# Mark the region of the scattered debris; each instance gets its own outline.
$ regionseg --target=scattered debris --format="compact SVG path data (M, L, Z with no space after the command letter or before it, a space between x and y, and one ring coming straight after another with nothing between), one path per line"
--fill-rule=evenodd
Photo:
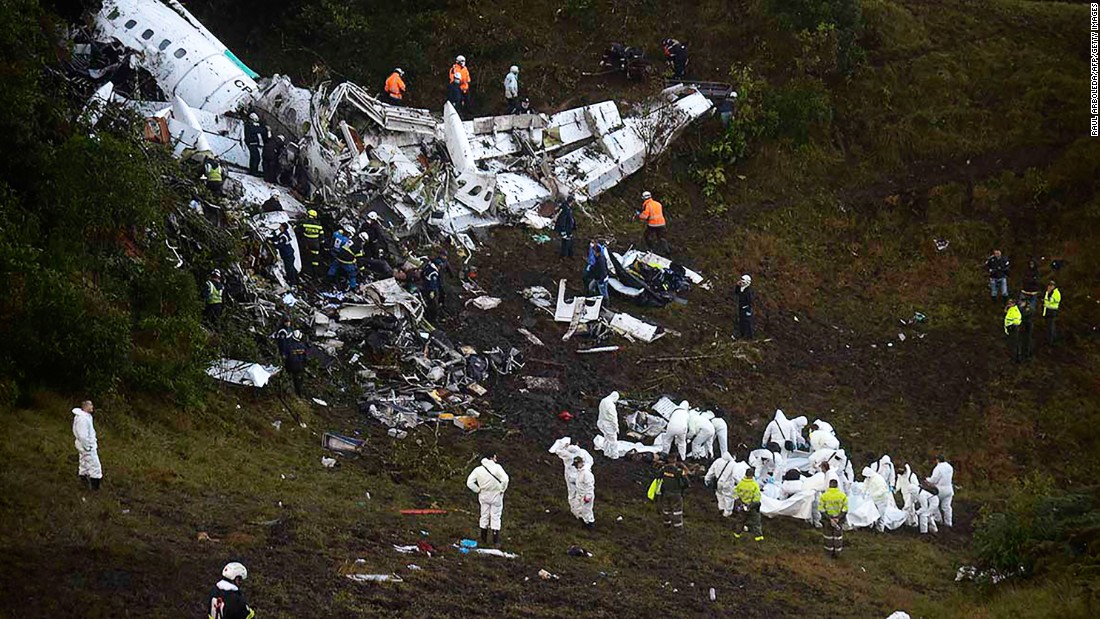
M347 574L346 577L351 580L361 583L383 583L387 582L398 583L405 582L402 578L395 574Z
M594 555L585 549L577 545L572 545L568 548L567 553L569 556L580 557L591 557Z
M272 366L266 366L256 363L224 358L214 361L207 369L207 374L218 380L240 385L262 388L269 382L270 378L279 372L280 368Z
M937 251L942 251L948 248L949 244L949 240L939 238L935 238L934 243Z
M551 237L545 234L536 234L531 236L533 241L538 244L544 244L549 242L552 240Z
M442 509L403 509L398 512L403 515L440 515L447 514L449 511ZM422 534L426 534L424 531Z
M660 338L665 333L657 334L658 327L644 322L626 313L616 313L610 322L610 328L630 339L636 339L648 343Z
M524 289L520 294L537 307L544 309L550 309L553 305L551 293L545 288L541 286L535 286Z
M560 578L559 576L552 573L544 569L539 569L538 575L541 579L546 580L559 580Z
M212 537L205 531L201 531L197 533L196 540L200 542L214 542L216 543L221 541L220 539Z
M559 379L550 377L523 376L522 378L527 389L539 391L550 391L554 392L561 391L563 386Z
M545 344L536 336L527 329L525 328L518 328L517 332L525 336L529 342L537 346L544 346Z
M337 460L333 458L326 457L322 457L321 462L322 466L326 468L334 468L337 464Z
M365 440L345 436L326 432L323 434L321 444L323 448L338 452L351 453L361 453L366 444Z
M608 346L604 346L584 349L578 349L576 352L579 354L593 354L598 353L613 352L617 351L621 348L616 345L612 345Z
M327 407L328 403L325 401L321 399L317 398L311 398L312 401L317 404L323 407Z
M502 301L500 298L487 296L480 296L476 298L466 301L466 305L473 305L478 308L484 310L492 309L500 305Z

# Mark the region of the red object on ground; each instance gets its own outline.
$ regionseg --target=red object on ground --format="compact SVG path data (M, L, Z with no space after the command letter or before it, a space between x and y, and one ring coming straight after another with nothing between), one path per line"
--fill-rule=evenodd
M566 411L562 411L557 417L564 422L568 422L572 420L574 416L570 412Z
M435 515L448 514L447 510L439 509L404 509L399 511L401 515Z

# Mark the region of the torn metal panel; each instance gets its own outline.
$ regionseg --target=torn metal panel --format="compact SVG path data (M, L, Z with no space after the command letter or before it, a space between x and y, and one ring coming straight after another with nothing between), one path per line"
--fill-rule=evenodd
M347 304L341 306L337 311L340 322L356 321L380 315L392 315L392 312L384 308L370 304Z
M265 386L274 375L280 372L280 368L273 366L266 366L256 363L224 358L212 362L206 371L208 375L218 380L240 385L251 386L261 388Z
M554 318L556 322L572 322L577 309L576 300L566 301L565 296L566 280L559 280L559 288ZM587 322L599 319L603 299L602 295L595 297L576 297L577 301L582 298L580 322Z
M666 269L670 267L673 262L669 259L649 251L644 252L632 249L622 255L621 262L624 268L628 268L636 261L655 267L662 269ZM705 279L700 273L684 267L685 275L693 284L706 288L704 284Z
M360 453L366 444L366 440L325 432L322 438L321 444L323 448L343 453Z
M459 174L476 171L476 162L469 138L463 125L461 118L451 103L447 102L444 107L443 130L445 145L453 166Z
M605 134L622 127L622 119L615 101L605 101L599 103L563 111L551 116L543 143L546 149L570 145Z
M679 406L679 403L674 402L666 396L662 396L652 407L654 411L658 413L663 418L667 421L672 414Z
M454 195L455 199L479 214L484 214L493 206L496 195L496 175L478 172L475 168L464 172L455 180L458 188Z
M614 316L610 322L610 327L617 332L638 340L649 343L660 337L657 326L646 323L626 313L619 313Z
M394 278L390 278L369 283L363 290L364 294L369 298L395 316L408 318L414 321L419 320L423 314L423 305L420 298L410 293L400 286Z
M498 195L502 198L504 209L513 214L522 214L525 219L531 218L527 225L550 219L540 217L531 210L552 199L552 192L536 180L530 176L512 173L497 173L496 178L496 188ZM533 225L538 228L546 227L545 225Z

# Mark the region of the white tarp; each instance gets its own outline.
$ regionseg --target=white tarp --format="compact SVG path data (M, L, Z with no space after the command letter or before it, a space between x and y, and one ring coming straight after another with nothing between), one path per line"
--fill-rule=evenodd
M224 358L214 361L207 369L207 374L216 379L235 384L262 388L269 382L270 378L279 372L280 368L273 366L266 366L256 363Z

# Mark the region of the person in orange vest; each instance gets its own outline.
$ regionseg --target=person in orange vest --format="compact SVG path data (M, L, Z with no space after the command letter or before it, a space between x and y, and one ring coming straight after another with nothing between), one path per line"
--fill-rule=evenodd
M468 109L469 105L469 90L471 78L469 71L466 65L466 58L462 55L457 55L455 62L449 72L449 83L457 83L459 89L462 94L461 108Z
M386 79L384 87L384 97L383 101L392 105L401 105L404 94L406 90L406 85L403 79L404 71L400 68L395 68L389 77Z
M643 201L641 210L635 213L638 218L646 223L646 229L644 235L644 239L647 249L659 251L663 254L668 254L668 245L665 238L666 220L663 211L663 205L654 199L650 191L643 191L642 196Z

